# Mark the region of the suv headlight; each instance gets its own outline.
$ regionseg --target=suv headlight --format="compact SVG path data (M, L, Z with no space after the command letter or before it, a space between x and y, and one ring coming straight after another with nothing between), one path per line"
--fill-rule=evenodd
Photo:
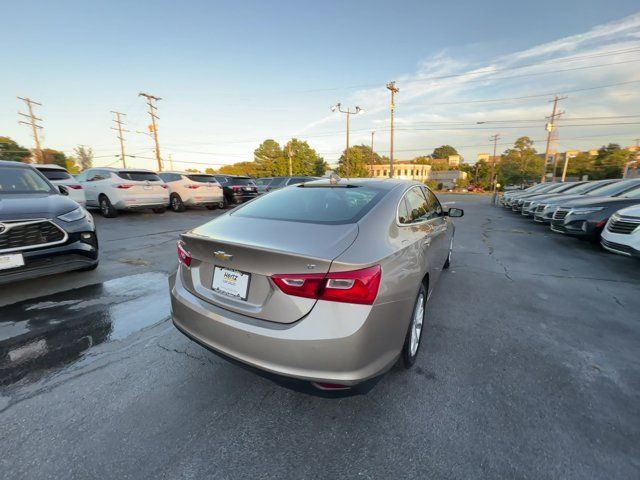
M86 216L86 211L81 207L79 207L65 214L57 216L57 218L63 221L68 222L72 222L80 220Z
M604 207L585 207L581 208L575 208L571 209L569 213L574 214L588 214L593 213L604 210L606 208Z

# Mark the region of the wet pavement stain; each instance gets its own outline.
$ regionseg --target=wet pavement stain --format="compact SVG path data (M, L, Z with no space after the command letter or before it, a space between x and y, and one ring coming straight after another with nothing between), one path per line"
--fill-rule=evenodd
M0 385L9 385L29 376L37 377L45 372L63 367L83 358L93 346L110 341L122 339L142 329L166 319L170 311L170 303L166 274L150 272L120 278L6 306L0 308Z

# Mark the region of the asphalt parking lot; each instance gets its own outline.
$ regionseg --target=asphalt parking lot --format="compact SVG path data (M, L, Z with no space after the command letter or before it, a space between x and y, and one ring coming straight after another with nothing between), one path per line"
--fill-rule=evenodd
M456 236L452 268L444 274L429 303L423 348L413 370L392 369L368 394L341 398L325 398L289 389L222 360L180 335L168 320L167 274L176 267L175 242L178 233L218 215L219 211L193 210L180 214L124 214L115 219L96 218L101 245L101 265L95 272L75 273L0 287L0 447L3 478L169 478L501 478L624 479L640 477L640 262L604 252L599 246L564 237L499 207L492 207L485 196L445 195L441 200L465 209L465 217L456 220Z

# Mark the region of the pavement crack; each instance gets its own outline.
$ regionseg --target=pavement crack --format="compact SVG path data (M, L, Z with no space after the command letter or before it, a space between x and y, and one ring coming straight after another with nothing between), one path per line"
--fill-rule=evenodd
M165 346L158 343L157 346L162 349L168 352L176 353L201 362L207 362L213 365L217 365L215 362L208 358L195 355L189 353L185 350L181 350L174 348L170 348Z

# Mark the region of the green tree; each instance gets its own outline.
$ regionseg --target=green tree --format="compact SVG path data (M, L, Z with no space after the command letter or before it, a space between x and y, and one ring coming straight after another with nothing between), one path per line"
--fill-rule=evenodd
M456 155L458 154L457 150L453 147L449 145L443 145L435 149L434 150L432 156L435 159L447 159L451 155Z
M188 168L184 171L191 173L200 173L198 169L192 168Z
M294 138L287 143L283 149L285 161L286 171L285 175L289 175L289 152L291 152L292 164L292 171L293 175L317 175L321 169L323 175L326 168L324 160L318 154L315 150L311 148L307 142Z
M42 151L43 159L43 164L54 164L66 168L66 160L67 160L66 156L63 152L52 149L47 148Z
M77 158L79 165L82 170L86 170L87 169L92 168L94 155L92 149L88 147L82 145L74 148L74 153Z
M0 160L23 162L28 162L31 157L31 152L27 149L21 146L10 138L5 136L0 136Z
M366 177L370 176L370 165L372 152L370 147L364 144L350 147L348 153L348 161L346 156L347 151L345 150L339 159L337 171L338 175L345 177ZM373 155L374 159L374 163L376 163L376 154L374 151ZM383 161L382 157L378 157L378 162L382 163Z
M567 168L567 175L576 177L581 178L586 175L588 175L590 179L593 175L594 167L594 157L586 152L582 152L570 159Z
M535 148L533 147L534 143L529 137L523 136L516 140L513 147L505 151L501 158L500 162L496 167L498 183L505 185L526 183L536 179L540 176L544 160L539 157Z
M617 178L621 177L625 164L633 159L633 153L627 150L621 149L619 145L614 143L609 144L600 148L597 155L594 160L593 164L593 168L590 174L590 178L595 179L600 179Z
M208 174L212 175L216 173L216 170L210 167L209 167L205 169L205 173Z
M286 165L283 149L281 147L274 139L267 139L258 146L254 151L254 157L256 165L255 170L259 172L259 176L275 176L288 175L288 165Z
M426 155L427 156L419 156L414 158L413 161L415 164L419 164L423 165L428 164L426 165L431 164L432 159L430 156Z

